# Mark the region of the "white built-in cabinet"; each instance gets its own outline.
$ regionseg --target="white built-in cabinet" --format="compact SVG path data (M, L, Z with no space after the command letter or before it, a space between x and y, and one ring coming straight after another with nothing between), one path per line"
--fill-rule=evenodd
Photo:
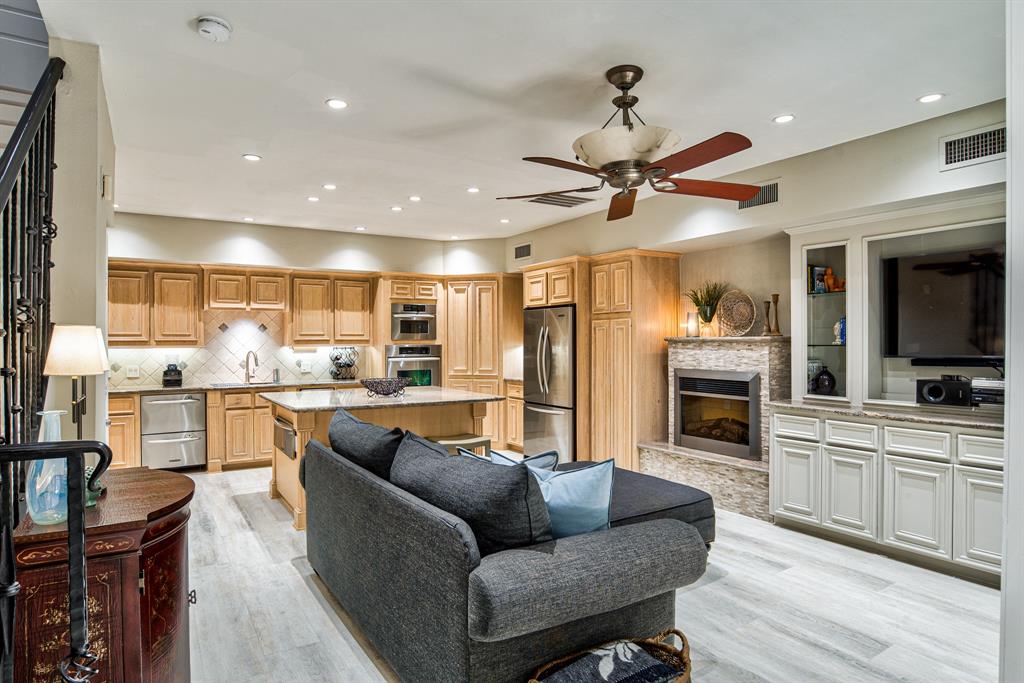
M921 425L899 420L835 418L831 413L788 413L773 411L771 426L770 489L772 514L780 521L821 528L840 535L858 538L899 552L923 556L990 572L999 572L1001 563L1003 438L997 431L980 434L950 426Z

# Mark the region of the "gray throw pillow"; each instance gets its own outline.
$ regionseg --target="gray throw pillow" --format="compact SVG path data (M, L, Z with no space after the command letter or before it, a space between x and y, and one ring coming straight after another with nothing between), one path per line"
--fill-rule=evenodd
M505 466L474 458L449 456L444 448L409 432L398 448L391 471L391 482L427 502L464 520L473 530L481 556L512 548L530 545L551 539L550 518L539 486L525 465Z
M393 460L404 435L403 429L397 428L390 429L364 422L343 409L338 409L332 419L327 432L332 449L340 455L378 476L384 479L389 479Z

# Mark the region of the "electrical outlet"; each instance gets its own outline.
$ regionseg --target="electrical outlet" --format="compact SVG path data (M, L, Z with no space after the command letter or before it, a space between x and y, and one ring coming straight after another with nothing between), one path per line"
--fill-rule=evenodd
M125 375L127 379L138 379L140 376L140 367L137 365L129 365L125 367Z
M307 360L300 360L299 364L300 368L300 372L306 374L312 373L312 362Z

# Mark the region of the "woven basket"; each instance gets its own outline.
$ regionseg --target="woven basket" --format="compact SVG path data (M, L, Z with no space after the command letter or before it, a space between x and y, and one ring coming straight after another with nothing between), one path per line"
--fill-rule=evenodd
M634 639L626 641L637 645L653 657L677 670L678 675L671 683L691 683L691 668L689 644L684 634L676 629L669 629L649 639ZM578 659L588 654L593 650L599 648L592 648L556 660L542 666L536 670L528 683L543 683ZM663 642L673 635L679 638L681 645L680 649ZM600 648L611 646L618 642L625 642L621 640L599 646Z

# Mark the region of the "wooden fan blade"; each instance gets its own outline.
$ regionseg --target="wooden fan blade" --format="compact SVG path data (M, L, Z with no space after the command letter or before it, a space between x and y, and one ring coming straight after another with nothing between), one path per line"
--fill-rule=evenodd
M731 132L725 132L705 141L647 165L643 168L644 172L656 168L662 168L666 171L665 175L669 176L689 170L709 163L746 149L752 146L751 140L742 135Z
M607 221L612 221L627 217L632 215L637 191L636 189L630 189L625 196L621 192L617 192L612 196L607 217Z
M558 159L545 157L526 157L522 160L580 172L592 175L597 175L599 171L584 165Z
M688 179L668 178L658 183L669 181L675 185L675 189L660 189L655 184L655 189L660 192L744 201L749 200L756 196L761 189L761 186L714 181Z
M599 190L604 186L600 185L561 191L556 191L516 196L500 197L495 199L507 199L511 200L518 199L524 199L547 196L556 196L570 193L585 192L591 192Z

